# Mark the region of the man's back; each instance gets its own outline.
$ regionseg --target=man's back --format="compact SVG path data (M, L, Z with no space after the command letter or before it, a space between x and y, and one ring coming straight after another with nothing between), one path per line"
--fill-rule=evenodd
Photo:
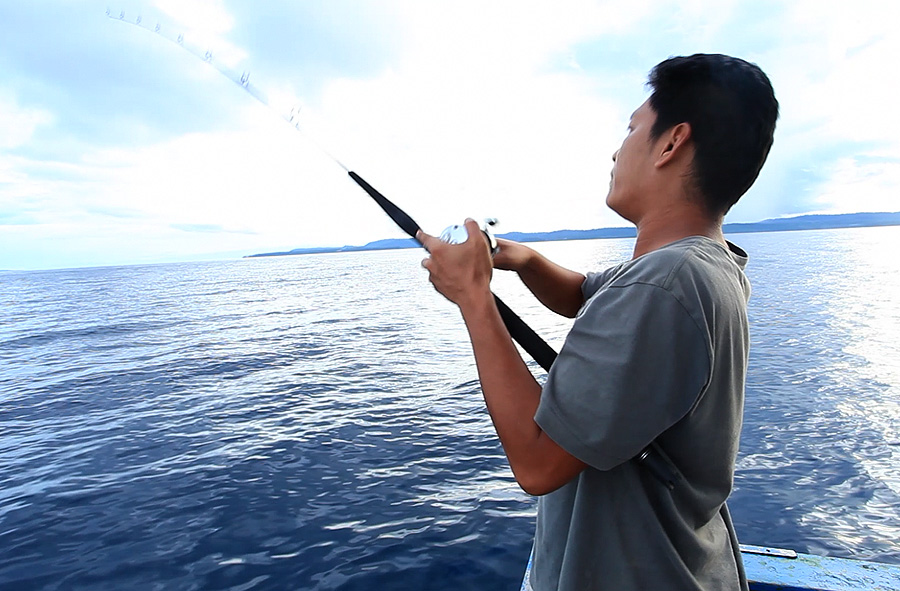
M724 502L730 492L740 430L748 345L746 305L750 287L741 270L747 257L704 237L690 237L586 279L583 289L587 300L546 383L535 420L553 440L590 466L570 483L540 499L532 581L534 589L738 589L744 583L736 542ZM671 492L653 473L632 459L653 439L684 477Z

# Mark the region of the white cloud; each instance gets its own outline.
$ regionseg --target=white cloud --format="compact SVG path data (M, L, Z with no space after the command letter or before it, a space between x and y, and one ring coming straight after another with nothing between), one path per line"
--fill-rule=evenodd
M604 206L611 155L621 141L628 115L640 102L647 69L670 52L742 50L772 77L782 108L775 148L753 193L736 207L730 221L750 221L810 207L819 210L897 209L890 199L898 186L900 116L888 84L900 44L893 26L899 9L892 2L796 2L767 5L763 15L745 1L672 0L528 2L418 2L400 0L382 5L398 29L399 57L377 61L386 67L361 77L332 77L308 93L301 119L302 127L434 233L466 216L501 218L500 231L598 227L625 223ZM0 181L12 182L0 206L11 211L27 203L29 215L46 225L16 230L46 240L63 240L76 252L96 250L100 262L111 256L153 257L244 249L254 252L310 245L356 244L402 234L326 156L235 87L214 97L232 117L214 131L185 135L173 141L109 150L86 147L67 165L9 157L0 162ZM227 39L237 25L226 0L159 1L152 2L196 48L209 47L224 66L258 71L246 53ZM53 120L51 112L0 98L0 149L22 148ZM298 101L288 73L284 78L261 82L280 115ZM76 245L79 231L86 237L82 247Z
M403 67L407 70L438 77L481 80L533 72L555 53L567 50L576 42L591 39L608 32L620 32L636 25L642 18L651 13L653 2L642 0L626 4L611 1L601 2L574 0L553 3L512 1L484 2L469 0L464 2L442 3L407 2L399 16L410 33Z
M817 200L821 205L819 210L826 213L849 213L861 211L896 211L898 207L898 187L900 187L900 161L867 162L857 157L843 157L835 163L827 180L822 186Z
M224 231L258 235L256 249L288 248L322 243L336 245L353 242L351 238L337 235L338 219L354 219L353 211L364 199L339 167L272 114L249 104L233 128L213 133L184 135L172 141L130 150L118 149L99 152L88 159L91 166L100 172L100 191L92 197L91 208L101 211L124 207L137 212L144 219L168 226L218 226Z
M519 34L500 47L490 37L490 18L482 24L481 40L451 72L415 58L372 80L337 79L326 87L318 104L307 107L301 121L340 158L411 213L428 231L435 232L466 217L500 216L503 230L587 227L619 222L603 208L611 155L622 134L627 113L612 102L596 97L589 79L579 72L560 74L542 70L548 55L589 34L582 18L561 19L547 10L518 18ZM225 122L220 132L186 135L170 142L130 149L105 150L84 156L80 174L91 179L89 192L74 186L32 187L31 191L59 197L40 232L63 239L79 225L106 254L178 247L185 257L242 246L253 252L320 244L356 244L401 234L342 170L289 128L235 89L235 103L243 106L241 120ZM532 42L549 17L560 22L537 42ZM192 233L171 230L191 227L224 230ZM416 56L443 51L439 42ZM440 18L435 18L430 33L443 29ZM113 244L127 234L127 250ZM462 37L465 30L447 29L449 36ZM507 60L521 66L503 68ZM227 31L227 19L218 31Z
M127 1L111 9L109 13L113 18L121 18L130 23L138 22L141 26L179 43L198 55L203 55L209 52L217 62L228 68L236 68L247 56L246 52L229 41L226 35L234 29L235 19L221 0L154 0L149 11L144 2Z
M889 82L895 68L894 57L900 49L900 35L895 24L900 16L900 5L893 3L862 2L849 4L835 2L823 7L822 3L803 1L792 5L786 16L783 29L787 43L778 50L783 59L774 60L783 86L790 93L792 110L786 113L788 122L795 127L820 126L820 130L833 137L852 141L887 140L884 127L898 128L900 114L894 106L893 88ZM788 31L796 31L793 37L787 35Z
M502 230L542 230L561 227L589 227L623 223L603 206L612 154L623 136L628 114L636 105L623 105L596 92L595 81L576 69L563 73L551 71L548 64L576 43L610 29L633 23L641 10L625 11L616 3L571 2L564 5L493 3L468 6L420 4L405 7L406 28L413 32L403 62L376 79L334 81L326 86L315 114L329 124L325 132L349 166L377 173L387 191L396 189L422 225L435 231L464 217L499 216ZM631 18L617 19L614 9Z
M732 23L735 16L735 11L740 3L738 0L678 0L657 2L653 12L671 14L668 27L666 33L683 37L700 47L713 45L721 34L722 29Z
M217 35L230 31L234 25L234 18L225 6L222 0L154 0L153 5L183 25L188 26L193 30L200 31Z
M46 110L20 106L14 98L0 96L0 150L9 150L25 145L32 137L35 131L39 126L52 124L54 119L52 114Z
M802 185L811 198L809 203L821 212L896 211L898 206L890 198L900 187L895 171L900 163L900 138L892 130L900 129L900 112L896 108L890 80L895 67L894 58L900 51L900 36L895 25L900 14L900 6L892 2L866 1L851 3L804 0L787 4L780 23L782 44L769 52L770 74L782 105L782 113L775 141L788 147L780 152L785 161L767 165L776 169L792 162L795 168L788 170L794 186Z

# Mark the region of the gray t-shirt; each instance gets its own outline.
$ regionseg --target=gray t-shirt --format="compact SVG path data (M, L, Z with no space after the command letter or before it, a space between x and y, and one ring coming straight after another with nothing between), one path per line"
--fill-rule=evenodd
M535 419L544 431L564 449L589 465L577 478L539 500L531 583L535 591L606 589L620 591L698 590L710 591L748 589L736 540L725 503L731 489L741 426L749 343L746 307L751 287L742 270L748 259L741 249L702 237L689 237L587 278L582 287L586 300L547 379ZM653 440L666 454L684 478L671 491L646 468L631 460Z

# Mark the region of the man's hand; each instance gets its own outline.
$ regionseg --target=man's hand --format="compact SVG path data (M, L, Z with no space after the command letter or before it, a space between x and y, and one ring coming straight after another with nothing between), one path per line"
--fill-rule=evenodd
M541 388L520 356L505 327L490 292L492 265L489 248L477 223L470 219L466 221L468 240L461 244L453 245L420 231L416 237L431 254L421 263L429 272L431 281L437 291L459 306L471 340L483 394L492 420L518 483L529 494L545 494L562 486L580 473L586 465L560 447L540 429L533 419L540 401ZM509 252L523 254L516 243L504 241L510 247ZM580 294L580 280L574 289Z
M475 301L483 301L485 296L490 294L490 284L492 273L492 265L489 247L477 222L468 218L465 223L468 234L466 242L459 244L449 244L420 230L416 237L431 255L422 261L422 266L429 271L430 279L436 290L452 302L463 308Z
M493 266L498 269L514 271L519 272L526 268L529 262L536 254L532 249L521 244L513 241L497 238L498 250L493 258Z
M531 248L516 242L497 238L499 248L493 258L493 266L498 269L515 271L531 292L549 309L561 315L571 318L575 317L584 302L584 298L581 289L585 276L580 273L566 269L550 261Z

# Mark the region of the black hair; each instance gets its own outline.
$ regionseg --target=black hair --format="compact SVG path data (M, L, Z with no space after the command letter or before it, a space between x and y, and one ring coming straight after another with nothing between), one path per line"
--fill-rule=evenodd
M697 54L687 57L674 57L661 62L650 72L648 84L653 90L649 102L657 117L650 133L652 139L657 139L667 130L680 123L690 124L694 147L694 158L692 166L692 182L709 211L716 214L725 214L750 187L757 177L771 148L778 111L778 105L770 80L758 66L737 58L715 54Z

